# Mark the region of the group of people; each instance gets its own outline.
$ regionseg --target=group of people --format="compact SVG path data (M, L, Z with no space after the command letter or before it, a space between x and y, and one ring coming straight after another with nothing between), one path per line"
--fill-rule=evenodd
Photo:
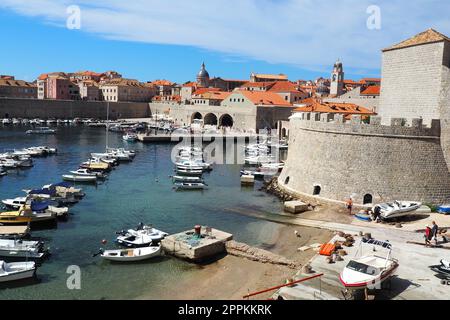
M428 224L426 227L425 232L424 238L425 236L425 245L427 246L431 246L431 241L435 241L434 242L437 247L438 243L438 235L441 235L444 242L445 243L449 242L448 241L445 235L439 233L439 228L435 221L434 222L433 220L431 228Z

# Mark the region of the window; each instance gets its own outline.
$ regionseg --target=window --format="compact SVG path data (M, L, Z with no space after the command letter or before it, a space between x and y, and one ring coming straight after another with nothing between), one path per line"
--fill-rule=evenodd
M290 180L290 179L289 175L285 180L285 185L288 185Z
M316 195L320 195L321 191L321 187L317 185L315 186L314 187L313 195L316 196Z
M373 196L370 194L366 194L365 196L364 194L363 203L364 204L372 204L373 202Z

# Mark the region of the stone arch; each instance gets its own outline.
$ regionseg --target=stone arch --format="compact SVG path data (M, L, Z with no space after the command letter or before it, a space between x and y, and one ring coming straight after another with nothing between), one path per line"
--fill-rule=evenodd
M363 204L372 204L373 202L373 198L372 194L365 194L363 198Z
M203 118L202 114L200 112L196 112L192 114L191 119L191 123L195 122L193 121L196 120L202 120Z
M207 125L218 125L218 118L215 114L211 113L209 113L205 115L204 120L204 124Z
M222 127L233 127L234 123L234 121L231 115L227 114L225 114L221 116L219 120L219 125Z

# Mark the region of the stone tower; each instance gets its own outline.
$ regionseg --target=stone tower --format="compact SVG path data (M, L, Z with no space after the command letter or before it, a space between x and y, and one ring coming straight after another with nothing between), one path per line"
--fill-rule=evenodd
M204 87L209 87L209 82L210 78L209 74L206 69L204 64L203 62L200 70L197 76L197 82L199 86Z
M330 96L334 97L338 97L344 93L344 74L342 62L338 60L334 65L333 71L331 77Z

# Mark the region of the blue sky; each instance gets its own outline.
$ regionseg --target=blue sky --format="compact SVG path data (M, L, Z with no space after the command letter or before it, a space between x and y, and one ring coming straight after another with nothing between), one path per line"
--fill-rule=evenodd
M365 76L379 76L381 63L381 49L432 27L445 34L450 35L450 23L448 16L450 1L426 0L405 1L401 0L350 0L330 1L308 0L170 0L89 0L0 0L0 20L3 28L0 56L0 74L12 74L21 79L33 80L42 72L90 70L96 71L117 70L127 77L146 81L163 78L182 83L193 79L204 60L211 76L236 79L248 79L250 72L287 74L291 80L302 79L312 79L322 76L328 77L335 59L340 58L344 63L347 78L358 79ZM81 29L72 31L65 27L69 15L66 10L69 5L78 5L81 10ZM365 11L371 5L378 5L381 15L381 29L371 30L365 25L370 14Z

